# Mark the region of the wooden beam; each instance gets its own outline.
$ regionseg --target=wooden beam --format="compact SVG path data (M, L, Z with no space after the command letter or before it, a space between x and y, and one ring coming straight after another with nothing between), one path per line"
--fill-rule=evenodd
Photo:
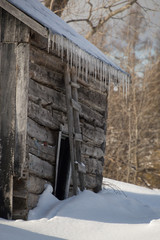
M48 38L48 30L43 26L34 20L30 17L28 16L20 10L11 4L7 1L5 0L1 0L0 3L0 7L2 8L18 19L32 29L38 33L46 38Z
M67 110L68 124L69 139L70 147L70 154L72 170L73 189L73 194L76 195L77 195L77 173L75 169L75 146L73 135L74 132L73 131L74 122L73 119L73 110L71 104L71 100L72 96L71 92L70 77L70 72L68 66L66 66L65 73L65 79L66 97Z
M16 101L15 103L16 95L16 50L17 44L11 44L0 43L0 55L1 63L0 68L1 72L0 77L0 131L1 147L0 176L0 217L7 218L12 218L13 184L13 167L14 163L15 141L15 119Z
M81 142L79 141L75 141L76 155L76 160L78 163L79 169L78 167L79 172L80 186L81 191L83 191L85 187L84 181L84 177L83 173L85 172L84 169L80 168L81 165L82 167L81 160ZM80 110L76 111L78 110L74 108L73 110L74 122L75 136L79 136L81 135L80 120L79 121ZM78 102L78 95L77 88L73 87L72 88L72 105L73 103L73 99L75 103L81 108L80 104ZM72 68L71 77L72 82L76 85L77 83L77 78L75 68ZM82 140L82 135L81 138Z
M4 9L0 8L1 10L1 17L0 26L1 30L0 37L2 42L9 43L18 42L18 43L22 42L24 43L28 43L30 39L30 32L29 27L6 11Z
M15 132L16 130L15 138L16 136L15 145L15 151L14 170L14 174L19 177L21 177L23 173L25 163L26 159L26 146L27 124L27 119L28 97L29 75L29 44L25 43L21 43L17 45L16 52L16 128Z

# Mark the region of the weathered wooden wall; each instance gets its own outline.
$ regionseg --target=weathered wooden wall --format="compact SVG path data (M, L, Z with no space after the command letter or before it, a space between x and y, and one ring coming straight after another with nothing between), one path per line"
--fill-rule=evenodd
M5 11L0 8L0 67L1 71L0 78L0 134L1 144L0 179L0 217L11 218L13 209L13 175L20 177L23 171L23 166L26 157L25 154L26 145L27 107L28 88L29 72L29 42L29 28Z
M34 141L42 141L41 133L45 135L43 127L47 128L48 133L46 133L47 136L52 135L60 128L60 124L64 125L67 130L67 119L65 95L64 74L64 67L66 63L59 58L54 51L50 49L50 53L46 52L48 48L47 44L47 40L43 38L34 32L32 32L30 55L30 76L29 99L29 112L28 112L30 127L31 130L29 136L32 132L32 138L35 136L36 140ZM93 77L88 77L88 82L85 81L83 76L81 75L78 80L80 87L78 90L79 102L82 108L82 111L80 115L80 120L83 138L82 147L82 160L86 167L87 172L85 176L85 180L86 188L96 191L100 189L102 181L102 171L104 158L105 144L106 119L107 115L107 91L100 91L100 82ZM39 129L39 137L34 134L35 129ZM55 145L58 136L54 136ZM43 141L48 141L52 144L51 140L48 139Z
M1 10L0 12L1 22L0 35L1 39L0 46L1 60L0 65L3 70L0 81L0 100L1 108L0 121L1 143L0 150L1 158L0 173L4 170L1 179L1 192L7 182L7 190L9 194L8 212L13 213L13 218L22 218L26 219L29 210L36 206L39 195L43 192L45 184L49 181L54 187L56 163L56 156L58 137L58 132L62 126L66 133L68 131L64 76L64 69L66 62L61 60L52 49L48 54L48 43L46 39L27 27L9 14ZM102 181L102 172L104 157L107 108L107 91L100 91L100 82L90 75L86 83L85 76L81 75L78 79L79 87L78 92L79 102L83 111L80 114L80 124L82 131L83 142L82 143L82 161L86 166L85 182L86 188L95 191L100 190ZM7 171L7 180L4 176ZM8 72L8 63L10 67Z

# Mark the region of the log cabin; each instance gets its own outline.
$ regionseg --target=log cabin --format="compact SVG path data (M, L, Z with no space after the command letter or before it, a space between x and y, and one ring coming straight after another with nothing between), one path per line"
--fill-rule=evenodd
M129 81L129 75L110 60L93 45L76 32L60 18L48 9L37 0L0 0L0 123L0 217L11 219L27 219L29 210L36 206L39 196L45 188L46 184L51 184L53 188L53 194L61 200L76 194L79 190L89 189L97 193L101 188L102 182L102 171L104 159L106 140L107 99L110 80L116 84L121 82L126 89Z

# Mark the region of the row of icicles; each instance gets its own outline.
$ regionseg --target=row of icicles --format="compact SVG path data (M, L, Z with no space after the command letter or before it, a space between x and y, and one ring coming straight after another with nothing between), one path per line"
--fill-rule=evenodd
M84 78L83 80L88 81L88 75L92 75L95 79L99 79L100 81L100 88L102 91L102 87L106 89L107 88L109 92L110 91L110 87L112 82L114 86L114 91L118 91L118 87L122 86L123 90L123 96L127 97L129 89L130 80L130 76L128 74L124 73L119 70L116 69L112 66L89 54L83 50L66 38L64 36L56 34L51 34L53 33L49 32L48 37L48 53L50 49L51 49L56 51L59 57L61 57L62 61L66 59L72 69L73 65L76 69L77 77L79 77L81 73L81 75L85 77Z

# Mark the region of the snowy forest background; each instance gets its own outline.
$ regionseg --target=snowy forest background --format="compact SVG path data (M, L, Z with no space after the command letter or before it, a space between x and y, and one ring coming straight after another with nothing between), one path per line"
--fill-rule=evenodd
M108 98L108 112L106 148L106 154L104 168L104 176L113 179L136 184L153 188L160 188L160 1L150 0L55 0L40 0L50 9L60 16L76 30L99 48L103 52L109 56L120 66L126 71L130 73L132 81L127 96L123 92L123 87L111 86Z

